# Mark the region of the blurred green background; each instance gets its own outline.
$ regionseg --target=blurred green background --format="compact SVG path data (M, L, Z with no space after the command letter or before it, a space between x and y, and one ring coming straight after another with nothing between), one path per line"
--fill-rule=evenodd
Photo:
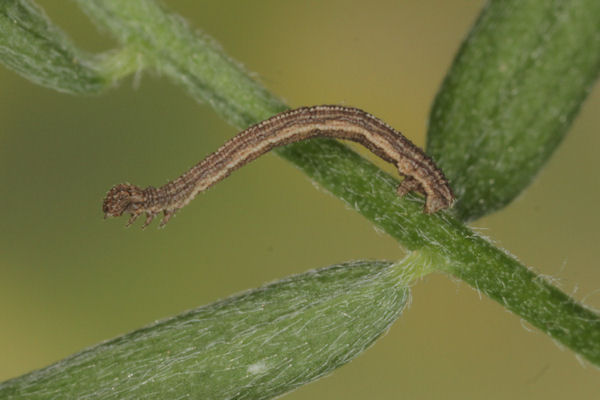
M0 67L0 175L2 219L0 233L0 381L49 364L86 347L169 316L291 274L351 259L398 259L404 254L398 245L336 199L313 186L297 169L271 154L237 172L183 209L164 230L124 228L125 219L103 221L100 208L103 195L112 185L123 181L158 186L179 175L236 133L206 105L197 104L179 88L157 75L145 73L98 97L73 97L36 86ZM196 2L171 0L166 3L220 42L225 50L291 106L331 103L351 105L370 111L400 130L419 145L423 145L429 107L459 45L484 3L480 1L305 1L301 2L208 0ZM600 372L463 283L441 275L427 277L414 287L412 305L388 333L364 354L329 377L299 389L285 399L446 398L526 399L595 398L600 392ZM600 309L600 270L596 258L600 231L598 153L600 146L600 88L595 87L563 144L532 186L506 209L473 224L475 229L555 281L565 291ZM96 52L114 47L114 40L98 32L72 1L39 1L48 13L81 47Z

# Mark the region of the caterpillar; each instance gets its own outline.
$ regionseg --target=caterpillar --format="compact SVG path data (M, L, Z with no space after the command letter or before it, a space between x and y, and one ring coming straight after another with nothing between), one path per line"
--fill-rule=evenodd
M199 193L206 190L229 175L234 171L276 147L316 137L329 137L353 141L359 143L384 160L394 164L405 178L396 190L400 197L413 190L426 196L424 212L430 214L452 206L455 198L444 174L427 155L399 132L375 116L356 108L333 105L321 105L295 109L280 113L242 131L178 178L159 188L149 187L143 189L128 183L119 184L110 189L105 198L102 207L105 217L116 217L126 213L131 214L127 226L131 225L140 215L147 214L143 227L147 227L160 212L164 214L159 226L164 226L178 210L185 206Z

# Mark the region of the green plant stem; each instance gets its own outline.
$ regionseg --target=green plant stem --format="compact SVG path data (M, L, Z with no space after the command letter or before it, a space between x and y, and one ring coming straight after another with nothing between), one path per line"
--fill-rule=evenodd
M498 263L492 268L485 264L476 262L465 264L447 264L446 271L463 280L498 302L533 325L580 354L596 365L600 365L600 319L596 313L582 306L557 288L547 282L544 278L530 270L523 267L511 257L505 255L505 259ZM490 256L497 256L497 250L490 245L488 251Z
M177 77L176 82L182 85L198 100L207 102L228 121L238 127L245 127L267 118L273 114L287 109L284 103L277 99L247 74L239 74L242 69L240 65L217 50L218 46L211 38L189 27L183 19L176 15L168 13L159 3L152 1L100 1L76 0L86 13L126 44L126 48L135 49L144 56L146 63L169 76Z
M437 268L453 274L494 299L532 324L594 363L600 366L600 317L564 294L500 249L496 248L445 212L429 215L422 214L422 200L412 195L400 200L395 193L397 181L340 143L329 140L318 139L290 145L280 149L278 153L296 165L321 185L411 250L428 251L438 261ZM155 2L144 0L76 0L91 18L114 34L123 44L137 49L158 68L182 85L197 99L209 102L228 121L241 128L284 110L284 105L249 77L240 66L229 58L206 36L192 31L179 17L169 13Z
M581 305L505 252L497 248L449 215L443 214L428 216L421 213L420 202L407 205L405 201L398 199L394 191L398 182L355 154L345 154L345 148L326 143L315 151L319 143L306 143L286 149L285 157L300 165L302 170L383 230L404 244L418 246L420 252L429 254L433 259L433 266L461 279L578 353L600 366L600 316Z

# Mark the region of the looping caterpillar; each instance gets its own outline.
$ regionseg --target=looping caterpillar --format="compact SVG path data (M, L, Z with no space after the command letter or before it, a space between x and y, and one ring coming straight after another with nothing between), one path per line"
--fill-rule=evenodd
M452 206L455 197L443 173L427 155L399 132L379 119L361 109L332 105L321 105L290 110L276 115L244 130L181 176L159 188L149 187L143 189L128 183L116 185L107 194L102 207L105 217L116 217L128 212L131 216L126 226L130 225L144 212L146 217L143 227L148 226L158 213L164 213L160 226L164 226L177 211L189 203L195 196L228 176L234 171L275 147L315 137L330 137L358 142L384 160L396 165L400 174L406 177L396 190L400 197L413 190L426 196L424 212L430 214Z

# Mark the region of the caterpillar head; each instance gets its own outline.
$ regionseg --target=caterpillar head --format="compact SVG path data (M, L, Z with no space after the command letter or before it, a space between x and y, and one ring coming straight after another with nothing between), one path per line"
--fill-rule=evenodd
M124 213L138 214L144 203L145 197L142 189L134 185L126 183L114 186L107 194L103 202L102 209L106 217L116 217L120 216Z

